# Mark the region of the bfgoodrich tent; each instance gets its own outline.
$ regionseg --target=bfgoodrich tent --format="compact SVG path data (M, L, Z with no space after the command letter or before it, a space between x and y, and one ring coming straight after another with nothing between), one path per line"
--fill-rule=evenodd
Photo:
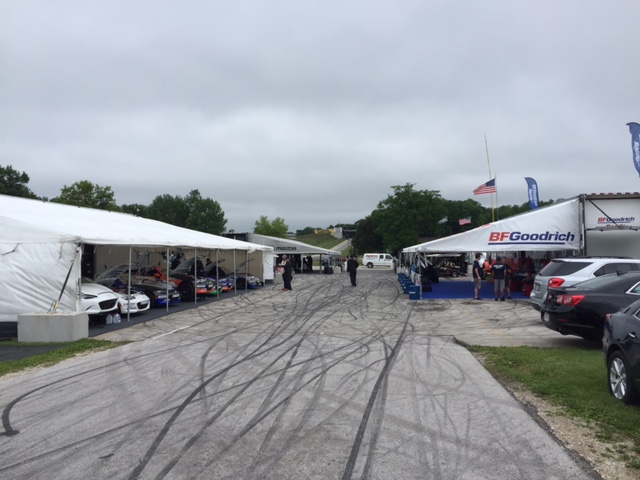
M15 197L0 195L0 322L7 321L16 322L19 314L47 311L53 302L60 297L60 310L79 311L79 301L82 251L84 244L179 248L215 251L264 252L271 260L273 248L212 235L122 213L91 209Z
M408 254L419 252L430 253L457 252L497 252L520 251L559 251L563 250L580 251L582 247L582 227L580 205L580 198L575 198L570 200L487 224L462 233L405 248L401 253Z

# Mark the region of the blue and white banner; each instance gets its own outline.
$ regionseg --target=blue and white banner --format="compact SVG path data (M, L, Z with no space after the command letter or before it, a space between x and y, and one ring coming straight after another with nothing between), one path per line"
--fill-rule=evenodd
M628 124L630 132L632 136L632 149L633 159L635 167L640 175L640 124L633 122Z
M537 182L533 178L529 177L525 177L528 187L528 194L530 206L532 210L539 208L539 200Z

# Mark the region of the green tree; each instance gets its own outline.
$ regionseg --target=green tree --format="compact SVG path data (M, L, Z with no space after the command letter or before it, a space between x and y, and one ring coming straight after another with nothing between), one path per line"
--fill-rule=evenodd
M149 217L147 212L149 207L145 205L139 204L124 204L119 207L122 212L137 216L146 218L150 218Z
M507 218L512 216L531 211L531 208L529 202L526 202L521 205L505 205L501 206L496 209L496 220L501 219ZM548 201L540 201L538 206L542 207L550 205L556 202L552 200Z
M393 194L379 203L377 208L372 214L378 225L377 230L378 234L382 236L384 243L385 251L392 254L396 254L405 247L417 244L421 236L433 236L436 231L437 222L446 215L444 200L437 191L421 190L423 191L414 190L414 184L406 184L401 186L392 186Z
M147 209L146 213L148 218L186 228L187 220L189 216L189 209L185 200L179 196L173 196L169 194L157 195Z
M62 188L59 196L52 199L52 202L91 208L113 211L119 210L115 200L115 196L110 186L103 187L86 180L83 180Z
M197 189L191 191L186 197L174 196L167 194L157 196L146 210L146 217L174 225L194 230L217 235L224 232L227 221L224 217L224 213L219 203L209 198L203 198Z
M273 221L269 221L268 216L260 216L260 218L255 222L254 231L253 233L275 237L281 238L285 238L288 231L288 226L282 218L276 217Z
M356 231L355 235L352 241L352 251L351 253L359 255L369 252L384 252L384 244L383 237L378 232L378 225L375 219L371 214L363 219L356 222L354 226Z
M491 211L483 206L478 202L472 199L468 199L463 201L452 201L444 200L445 209L448 220L445 224L439 226L438 236L445 236L458 233L487 223L491 221ZM459 226L459 220L467 217L471 217L471 225Z
M0 166L0 194L33 199L38 198L27 186L30 180L29 176L24 172L17 172L11 165L5 166L7 167Z
M209 198L203 198L197 189L191 191L185 199L189 212L186 224L187 228L211 234L218 235L224 232L226 227L227 221L225 218L224 213L219 203Z

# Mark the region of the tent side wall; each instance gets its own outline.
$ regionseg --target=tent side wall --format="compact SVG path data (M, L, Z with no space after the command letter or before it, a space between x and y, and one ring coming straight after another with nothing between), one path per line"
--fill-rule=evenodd
M584 201L585 250L587 255L598 256L608 256L613 255L626 256L640 259L640 194L623 194L621 195L586 195Z
M78 311L80 307L78 292L79 287L78 282L81 273L80 254L75 243L63 243L21 244L12 246L7 244L0 245L0 306L0 322L17 322L18 315L28 313L43 313L49 310L53 302L58 300L67 275L69 279L60 302L59 311Z

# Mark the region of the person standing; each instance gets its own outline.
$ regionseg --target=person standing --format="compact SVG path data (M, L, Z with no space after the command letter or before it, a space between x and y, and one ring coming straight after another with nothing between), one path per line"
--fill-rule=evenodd
M292 280L292 276L293 266L291 261L288 255L284 255L281 265L283 269L283 280L284 286L283 291L292 291L292 286L291 284Z
M505 289L507 294L507 298L511 300L511 290L510 285L512 278L512 270L510 265L506 263L505 264Z
M498 297L500 293L500 301L505 301L504 289L505 287L505 279L507 267L503 262L501 256L497 256L495 264L491 268L493 277L495 301L498 301Z
M358 261L356 260L354 255L351 255L347 262L347 270L350 276L351 283L354 288L357 284L356 277L358 265Z
M475 253L475 259L473 263L472 271L472 275L474 286L474 300L482 300L479 296L480 291L482 284L482 280L483 276L482 273L483 267L480 262L481 257L481 253Z

